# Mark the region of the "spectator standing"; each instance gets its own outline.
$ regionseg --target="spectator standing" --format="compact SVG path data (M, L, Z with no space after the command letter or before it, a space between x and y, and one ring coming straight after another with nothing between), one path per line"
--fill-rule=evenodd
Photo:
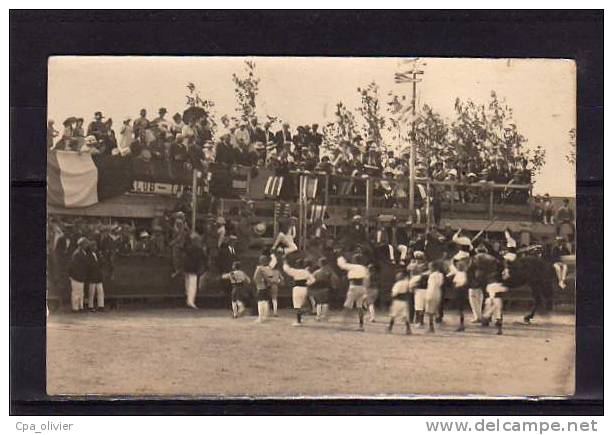
M82 118L77 118L76 120L75 127L73 132L73 136L77 138L81 138L81 139L85 137L85 133L83 125L84 123L84 119Z
M291 132L289 123L285 122L282 125L282 129L277 132L275 136L275 141L279 150L282 148L286 142L292 142L292 134Z
M543 223L547 225L547 224L552 225L554 224L554 211L553 204L551 200L550 196L547 192L543 197L542 207L543 211Z
M96 305L93 300L96 299L98 311L104 311L104 291L103 284L102 263L100 254L97 248L96 242L92 240L88 244L85 251L87 255L88 265L87 271L88 293L88 307L90 311L95 312L96 310Z
M178 134L181 134L182 130L185 125L182 119L182 117L180 113L175 113L173 116L173 123L170 129L171 132L173 136L175 139Z
M97 111L94 115L94 120L89 123L87 130L87 136L94 135L98 140L103 134L105 129L105 125L103 121L104 117L101 111Z
M123 156L124 156L130 153L130 147L134 141L134 132L132 126L130 125L131 117L127 116L123 119L123 123L120 130L120 134L118 146L118 153Z
M141 109L140 112L140 117L133 122L133 128L135 136L136 137L141 137L141 134L143 134L145 130L149 128L150 126L150 122L147 118L146 116L147 114L146 109Z
M77 247L71 257L68 271L71 285L71 307L73 312L78 312L83 310L84 306L84 286L87 279L88 279L89 263L88 255L86 251L89 242L86 237L80 237L77 241Z
M167 112L167 108L161 107L158 112L158 117L155 118L151 123L161 129L166 129L164 130L170 131L172 126L172 124L169 120L165 119L165 116Z
M195 233L191 233L190 240L185 252L184 267L185 283L186 301L186 305L193 309L198 309L195 303L198 287L198 281L200 274L204 272L206 264L206 257L202 245L201 237Z
M246 122L241 122L239 129L235 132L236 140L238 146L241 151L247 149L251 142L251 136Z
M59 135L59 131L54 128L54 121L52 120L48 120L47 129L47 148L48 150L53 148L54 144L54 139Z
M557 235L570 240L574 238L575 229L574 228L574 214L572 209L570 208L568 199L564 197L562 206L557 210L555 220L557 226L556 231Z

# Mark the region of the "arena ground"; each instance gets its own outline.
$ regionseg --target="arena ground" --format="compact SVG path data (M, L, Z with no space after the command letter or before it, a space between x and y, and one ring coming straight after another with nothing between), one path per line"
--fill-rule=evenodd
M457 318L450 313L436 334L426 334L423 329L414 330L414 335L406 337L400 324L392 336L386 333L387 316L382 313L376 323L367 325L366 332L356 332L354 321L344 327L340 313L333 313L329 322L319 323L309 316L303 328L291 327L291 312L287 311L265 324L255 324L253 316L232 320L228 311L218 310L155 309L142 310L122 309L88 314L52 313L48 319L47 338L47 389L49 394L148 395L314 396L319 395L534 395L554 396L572 394L574 390L574 315L556 314L548 318L540 318L531 326L520 325L521 313L506 315L504 336L495 336L495 329L469 325L466 333L454 333Z

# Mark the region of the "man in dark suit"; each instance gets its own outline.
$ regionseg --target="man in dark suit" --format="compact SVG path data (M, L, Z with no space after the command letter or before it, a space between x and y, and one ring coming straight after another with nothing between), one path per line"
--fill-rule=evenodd
M238 255L236 249L236 245L237 237L234 235L229 235L224 242L220 245L218 252L217 259L217 264L220 274L229 273L232 269L232 264L236 261L238 261Z
M276 133L275 138L275 144L276 142L278 148L282 148L285 142L291 142L292 140L292 134L291 132L289 123L285 122L284 122L282 126L282 130L280 130Z
M68 273L71 285L71 307L73 312L77 312L84 309L84 291L85 283L88 278L89 259L85 249L89 243L88 239L84 237L80 237L77 242L77 248L73 253L70 260Z
M236 243L238 239L233 233L225 238L225 241L219 246L216 261L217 268L220 275L223 275L232 271L232 265L239 260L236 248ZM222 279L221 282L222 287L229 300L231 298L232 286L231 281L226 279ZM249 304L249 300L245 300L246 303Z

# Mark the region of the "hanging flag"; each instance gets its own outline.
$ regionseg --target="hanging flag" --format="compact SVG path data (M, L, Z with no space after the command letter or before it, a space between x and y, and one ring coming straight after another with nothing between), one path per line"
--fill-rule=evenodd
M324 220L327 216L327 206L323 205L312 205L310 209L310 213L309 220L311 223L315 223L319 220Z
M277 198L280 194L283 183L283 176L269 176L266 184L264 193L266 197L273 198Z
M132 164L130 156L93 155L86 153L53 150L47 152L47 198L48 204L61 207L71 208L86 207L116 196L121 195L132 188Z

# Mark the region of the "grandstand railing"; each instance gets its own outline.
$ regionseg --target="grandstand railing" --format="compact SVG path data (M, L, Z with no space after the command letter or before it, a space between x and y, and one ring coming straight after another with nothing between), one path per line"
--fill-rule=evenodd
M386 209L409 209L409 177L386 178L369 175L359 175L355 176L308 171L295 171L278 176L273 169L264 167L228 166L211 163L207 169L201 170L203 174L197 182L197 195L210 193L219 198L227 199L246 198L257 200L279 200L278 195L269 195L264 191L269 177L283 177L292 188L284 193L283 201L295 201L299 195L299 178L303 176L318 180L317 187L309 196L310 202L331 206ZM483 181L471 183L459 181L440 181L420 177L416 179L416 208L431 208L431 201L437 201L443 211L453 213L465 211L479 214L486 218L492 219L498 210L524 215L530 214L531 184L498 183ZM171 178L165 171L138 170L139 166L135 164L134 185L133 192L177 195L192 188L192 171L184 168L180 171L175 171Z

